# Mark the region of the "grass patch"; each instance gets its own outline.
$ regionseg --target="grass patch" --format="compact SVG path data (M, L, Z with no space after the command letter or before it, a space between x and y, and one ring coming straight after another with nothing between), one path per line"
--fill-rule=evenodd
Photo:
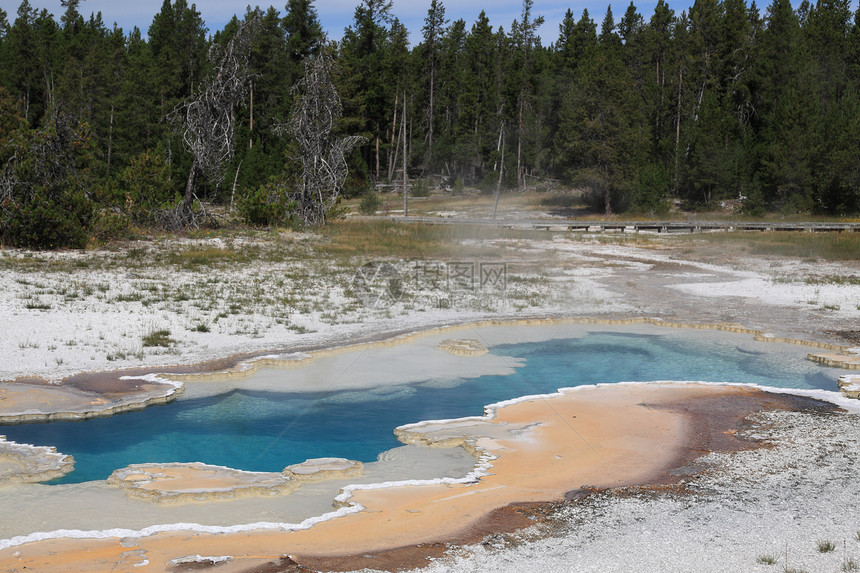
M775 556L768 554L763 554L756 557L756 563L767 565L773 565L777 562L777 558Z
M826 275L822 276L814 276L806 277L803 281L807 284L826 284L849 285L860 285L860 276L852 275Z
M25 308L29 310L49 310L52 308L51 304L38 302L39 301L33 302L32 301L25 304Z
M817 548L820 553L826 553L834 551L836 549L836 545L834 542L827 540L819 540L817 543Z
M750 254L773 255L813 259L838 260L860 260L860 233L836 232L821 233L774 231L772 232L741 232L709 233L697 235L696 238L715 245L731 245L736 249L744 249Z
M483 242L504 239L550 239L551 235L542 231L521 231L509 229L465 224L447 224L397 223L385 220L353 221L333 221L320 231L323 241L314 248L319 254L335 257L351 256L394 257L409 259L432 258L472 258L480 256L502 256L506 250L500 246L484 246Z
M190 248L169 252L165 260L170 264L177 265L186 268L193 268L203 266L208 267L221 265L229 263L246 262L249 260L250 253L244 250L238 250L223 248L212 247L210 248Z
M562 194L554 194L546 196L540 198L539 205L543 207L547 207L567 209L582 206L587 204L584 200L581 193L572 194L570 193L566 193Z
M841 570L846 573L860 571L860 562L853 558L844 558L842 563Z
M125 294L121 294L116 296L113 300L116 302L139 302L144 298L143 294L139 293L127 293Z
M197 332L204 333L208 333L210 332L210 328L207 324L203 323L196 325L193 330Z
M161 329L159 330L154 330L143 336L142 341L142 345L145 347L167 347L176 342L170 338L170 331L166 329Z

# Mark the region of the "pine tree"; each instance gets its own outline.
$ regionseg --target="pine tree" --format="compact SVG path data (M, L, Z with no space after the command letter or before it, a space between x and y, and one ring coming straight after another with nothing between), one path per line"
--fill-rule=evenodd
M540 40L537 34L537 30L544 22L543 16L532 16L533 0L523 0L523 6L520 21L513 21L510 38L511 45L514 51L510 60L514 67L508 69L517 88L516 109L517 143L516 166L517 186L520 190L526 188L525 176L527 169L524 147L528 146L529 127L527 114L531 111L531 106L534 57L535 51L540 45Z
M500 59L496 38L485 12L482 11L465 40L465 60L469 79L461 101L463 112L460 124L468 130L468 166L470 179L474 181L483 180L491 154L495 151L499 127L498 119L501 104L499 91Z
M582 63L566 98L560 116L561 125L557 139L557 151L560 155L559 164L564 170L565 180L589 188L593 199L601 204L606 215L625 207L633 188L638 170L644 162L642 156L645 150L645 134L637 110L637 96L628 72L621 58L620 45L612 30L611 12L609 12L602 28L600 49L596 50L589 59Z
M771 206L789 211L806 210L812 207L813 164L820 145L820 111L811 56L797 17L788 0L774 0L768 9L767 26L762 33L758 58L760 75L757 107L761 123L759 130L759 164L758 175L765 201Z
M471 147L469 141L472 125L465 113L464 105L469 98L466 94L473 88L471 80L467 72L468 66L466 51L467 34L464 20L458 19L451 24L443 41L438 78L438 95L436 108L441 128L438 133L434 154L434 164L450 178L463 177L464 163L468 163Z
M149 44L155 63L154 71L158 74L157 83L160 89L161 107L164 115L171 110L179 99L190 96L201 76L206 54L206 28L196 7L188 7L185 0L175 0L173 5L170 0L164 0L161 10L154 18L149 30Z
M660 163L670 170L674 136L673 124L676 98L672 89L673 79L680 75L672 68L673 30L676 21L674 13L664 0L658 0L653 14L642 35L648 62L648 72L644 73L645 81L646 116L651 130L651 153L653 161Z
M424 41L420 47L424 54L425 70L427 85L427 110L426 115L427 133L426 160L429 166L432 160L434 141L434 135L436 119L436 101L437 77L443 43L447 29L447 23L444 4L438 0L431 1L422 31Z
M286 52L289 63L289 74L287 78L288 85L293 86L303 75L303 62L308 56L318 53L324 39L322 27L312 0L288 0L285 15L282 22L283 29L286 35Z
M378 146L388 131L388 116L394 99L392 75L386 54L390 46L391 0L363 0L355 10L353 24L345 30L340 52L343 69L338 90L344 102L345 115L349 116L346 122L350 134L361 136L371 145L364 145L361 149L365 167L376 176L380 175L381 161Z

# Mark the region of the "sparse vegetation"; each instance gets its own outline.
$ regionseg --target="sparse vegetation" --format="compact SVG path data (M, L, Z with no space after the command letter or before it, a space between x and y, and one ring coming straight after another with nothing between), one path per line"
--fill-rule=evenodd
M845 557L843 560L841 570L847 573L853 572L860 571L860 562L853 558Z
M756 560L757 563L767 565L774 565L777 561L776 557L772 555L768 554L762 554L757 557Z
M860 276L852 275L825 275L821 276L808 276L803 279L806 284L826 284L849 285L860 285Z
M167 347L176 342L170 338L170 331L166 329L161 329L159 330L153 330L142 337L142 345L145 347Z
M860 233L811 233L799 232L747 232L707 233L693 238L710 243L731 245L731 249L752 254L767 255L774 255L807 259L842 260L856 260L860 251Z
M368 189L363 195L358 207L359 212L364 215L374 215L379 210L383 203L382 199L378 193L371 189Z
M503 256L506 251L505 245L486 243L494 241L508 240L512 241L538 238L544 240L552 237L544 231L527 231L462 224L431 225L425 224L400 224L385 220L361 221L335 221L321 231L325 241L317 246L318 252L331 257L357 256L368 257L388 256L411 259L422 258L457 257L461 258Z
M834 551L836 549L836 545L834 542L827 540L819 540L817 543L817 548L820 553L826 553Z

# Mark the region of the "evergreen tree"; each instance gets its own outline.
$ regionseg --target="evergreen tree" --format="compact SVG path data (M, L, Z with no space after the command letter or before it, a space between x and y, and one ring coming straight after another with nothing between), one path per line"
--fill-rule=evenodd
M445 37L447 21L445 17L445 8L443 3L438 0L431 1L422 31L424 39L421 49L424 53L425 71L427 82L427 92L428 104L426 120L427 128L427 150L426 155L427 163L431 163L434 143L434 131L436 120L436 82L443 42Z
M398 19L394 18L391 25L389 46L386 53L385 69L390 70L394 91L394 98L392 103L390 93L388 97L392 107L390 114L391 122L387 132L388 136L384 143L380 143L379 155L385 154L387 165L386 179L390 181L394 179L396 169L400 169L403 163L402 159L403 147L402 143L404 138L408 139L408 134L403 124L404 101L414 101L414 97L410 98L410 94L415 93L414 78L415 74L413 70L414 64L409 48L409 42L408 31ZM414 115L414 109L407 109L408 113L407 121L411 122ZM407 142L407 163L412 155ZM353 179L358 175L354 172Z
M759 68L759 99L757 107L761 123L759 130L759 166L757 174L764 200L771 206L789 211L806 210L812 207L813 162L819 148L821 131L818 100L811 55L801 30L798 17L787 0L774 0L768 9L767 27L763 30L758 54Z
M813 208L817 211L832 214L860 212L860 95L854 85L849 85L836 105L830 105L827 113L823 120L825 132L828 136L824 141L816 171L816 176Z
M419 45L410 48L408 30L393 16L391 0L358 0L353 20L339 43L331 43L331 76L343 100L343 115L332 128L336 135L364 135L366 143L352 155L347 189L364 187L369 178L396 179L403 163L404 145L409 169L498 189L501 184L524 189L526 176L540 174L591 188L603 211L631 207L645 213L660 213L670 190L692 207L745 196L747 209L840 213L860 210L858 195L860 67L860 9L852 13L850 0L802 0L794 10L789 0L772 0L763 19L753 0L695 0L688 13L675 14L665 0L658 0L652 14L643 17L631 1L617 21L609 5L599 31L586 10L578 20L567 9L551 47L542 47L532 0L527 0L509 30L493 28L483 11L470 27L463 19L448 24L442 0L430 0ZM292 87L304 74L304 59L319 53L326 41L312 0L287 0L285 12L250 7L209 38L199 11L186 0L164 0L146 35L104 25L101 14L82 15L83 0L63 0L57 18L23 0L13 15L0 8L0 85L4 138L15 132L17 149L24 150L59 122L86 142L84 155L73 154L96 193L75 196L84 201L122 202L127 189L135 205L164 208L167 195L180 191L193 160L163 120L178 103L201 93L202 81L217 62L206 62L209 46L224 50L246 22L258 22L258 32L250 45L247 92L230 108L229 121L235 132L232 161L213 178L215 188L225 170L231 177L218 201L269 193L291 177L283 159L298 152L294 139L278 130L291 115L295 96ZM138 198L144 187L157 189L155 204ZM132 184L134 177L150 182L142 187Z
M673 64L673 30L675 26L675 14L664 0L658 0L654 12L643 33L644 50L647 55L649 69L644 75L646 107L645 112L651 131L650 150L652 160L663 165L669 170L675 132L673 128L676 95L672 88L673 81L679 74L669 67Z
M282 22L283 29L286 35L286 52L289 63L289 73L287 81L290 86L294 85L303 75L303 62L309 56L317 53L322 45L324 38L322 27L312 0L288 0L285 17Z
M189 8L185 0L176 0L172 5L170 0L164 0L161 10L154 18L149 30L149 43L155 65L154 70L157 75L157 85L159 86L162 112L165 116L180 99L190 96L201 76L206 54L206 28L199 13L193 5Z
M592 56L582 64L570 89L560 116L561 125L557 142L561 158L559 162L568 181L579 184L589 189L594 200L601 204L606 215L625 207L635 182L638 168L643 164L642 156L646 148L643 128L637 113L637 98L627 70L621 58L617 37L613 38L611 12L607 13L601 35L601 49L594 52Z
M436 107L441 124L434 152L435 165L447 175L454 178L463 176L464 161L470 154L469 138L472 127L464 114L464 103L469 97L465 95L470 89L471 81L467 74L466 35L465 20L459 19L452 23L448 29L441 47L442 51L438 79L438 102Z
M125 40L124 56L119 66L119 89L115 108L113 153L118 157L122 165L143 151L153 149L163 140L164 130L163 115L161 103L163 93L157 82L160 75L154 68L156 65L149 45L142 36L139 29L135 27Z
M510 37L511 46L514 50L510 61L513 65L509 72L517 89L516 107L517 143L516 166L517 186L520 190L526 188L525 176L527 169L527 158L524 154L524 147L528 146L527 136L535 134L529 128L528 122L532 108L531 104L533 75L534 56L536 49L540 47L540 40L537 34L537 30L544 22L543 16L532 16L533 0L523 0L523 6L520 21L513 21Z
M392 21L390 0L363 0L355 9L353 24L345 30L340 53L343 73L338 91L343 99L350 134L361 136L370 144L360 148L366 168L378 176L382 167L378 149L381 141L388 131L388 116L394 100L389 62L386 53L390 45L389 27Z
M465 41L465 58L469 80L466 84L466 89L461 98L462 115L460 124L468 129L467 144L469 151L465 156L469 158L468 163L469 178L473 181L481 181L484 177L488 161L495 150L499 128L499 116L501 112L501 104L498 78L500 74L500 56L495 36L485 12L482 11L478 17Z

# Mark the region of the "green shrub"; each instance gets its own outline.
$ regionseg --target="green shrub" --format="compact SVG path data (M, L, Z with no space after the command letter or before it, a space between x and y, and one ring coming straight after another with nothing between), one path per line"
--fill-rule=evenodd
M647 165L640 171L639 178L635 187L631 204L631 209L636 212L645 213L651 215L663 215L668 213L669 207L667 199L670 185L670 178L669 174L663 165L658 163L652 163Z
M91 159L88 147L89 135L83 127L74 125L70 117L55 110L49 110L43 119L44 125L37 129L30 129L24 124L13 125L13 131L0 140L0 161L5 166L0 171L0 187L9 190L0 204L0 239L16 246L35 248L85 247L88 237L87 227L93 212L92 202L87 193L87 170Z
M247 192L237 202L238 212L245 222L250 225L267 226L288 223L290 219L290 214L293 204L288 198L285 191L285 187L282 181L274 179L264 185L259 187L255 190Z
M430 189L427 180L423 179L419 179L413 181L410 187L410 195L414 197L429 197L430 193Z
M116 209L103 208L95 212L90 225L89 231L92 238L99 242L124 239L129 238L132 234L133 226L128 216L120 210Z
M17 204L12 205L7 214L8 218L4 231L4 240L15 246L42 249L52 249L69 247L82 248L86 245L88 238L87 226L92 215L92 204L80 189L73 188L66 184L48 187L40 186L33 187L31 195L20 198Z
M372 189L367 189L363 195L358 207L360 213L364 215L374 215L381 207L383 202L382 199L378 193Z
M170 168L165 161L163 152L158 148L154 150L147 150L132 158L128 166L120 174L115 184L106 194L107 203L120 210L132 221L137 224L147 226L157 225L159 221L156 215L157 210L172 208L180 199L170 177Z
M763 217L766 213L766 204L763 193L757 185L749 191L746 197L744 197L741 209L742 213L755 217Z
M464 182L462 177L456 177L452 185L452 190L454 194L462 194L464 191Z

